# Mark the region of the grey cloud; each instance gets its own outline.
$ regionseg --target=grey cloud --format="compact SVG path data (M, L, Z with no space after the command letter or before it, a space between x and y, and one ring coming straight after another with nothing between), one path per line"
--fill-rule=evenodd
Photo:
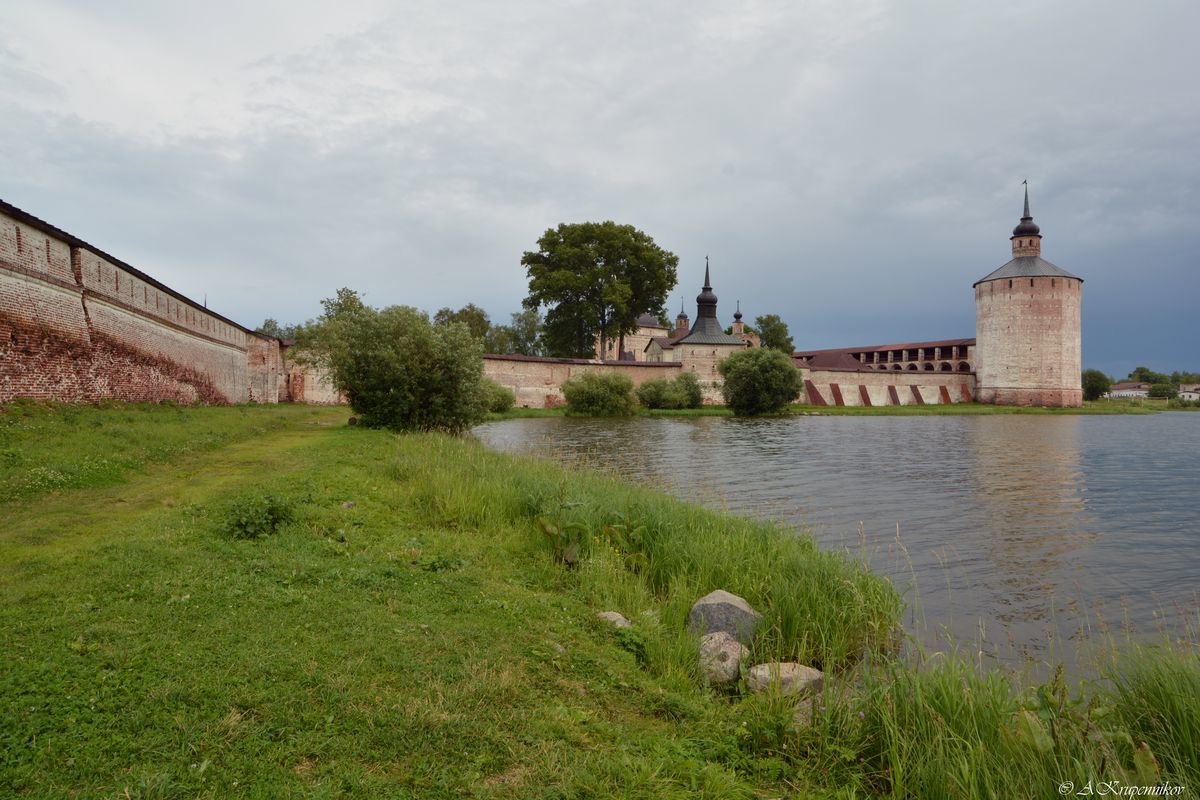
M1160 368L1189 367L1178 322L1148 313L1129 331L1109 323L1123 309L1168 309L1175 315L1200 288L1195 277L1198 164L1190 157L1200 126L1189 83L1198 61L1180 31L1194 28L1200 13L1181 2L1137 10L1117 4L870 4L851 17L842 3L807 6L765 2L749 4L479 4L405 3L372 25L289 52L262 54L238 71L247 122L239 134L203 137L180 131L153 146L103 125L0 94L9 125L0 135L7 199L61 225L192 294L206 292L224 313L253 325L266 315L293 322L316 314L319 300L343 284L363 289L374 304L401 302L431 308L476 302L500 320L518 308L526 283L518 260L544 229L563 221L610 218L640 226L683 258L670 309L697 292L704 255L710 255L726 321L737 298L747 314L781 313L802 346L832 346L972 335L972 282L1008 259L1008 234L1020 213L1020 181L1028 177L1048 259L1085 277L1085 362L1120 364L1130 347L1161 355ZM0 86L20 77L0 60ZM1149 41L1154 47L1120 49L1126 41Z

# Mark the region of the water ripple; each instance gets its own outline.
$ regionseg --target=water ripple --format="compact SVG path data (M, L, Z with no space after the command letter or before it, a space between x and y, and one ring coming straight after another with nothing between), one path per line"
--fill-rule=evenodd
M513 420L479 426L474 433L491 447L605 469L717 509L773 519L810 530L822 545L864 555L876 570L891 577L910 602L913 628L928 647L949 636L999 658L1061 656L1056 647L1118 625L1149 633L1167 623L1196 626L1200 602L1200 414L1171 413L1149 416L813 417L763 420L720 418L640 418L618 421L553 418Z

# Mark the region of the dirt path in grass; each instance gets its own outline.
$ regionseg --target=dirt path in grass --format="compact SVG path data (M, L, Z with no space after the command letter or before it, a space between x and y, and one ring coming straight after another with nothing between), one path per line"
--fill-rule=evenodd
M110 487L63 490L50 495L0 506L0 545L6 550L0 564L20 558L29 547L41 552L47 547L69 543L76 547L78 537L88 536L98 541L121 533L123 524L154 510L179 506L243 487L248 475L271 475L296 469L295 452L314 444L344 423L344 411L331 409L329 413L254 437L168 463L149 466L143 472L130 474L124 482Z

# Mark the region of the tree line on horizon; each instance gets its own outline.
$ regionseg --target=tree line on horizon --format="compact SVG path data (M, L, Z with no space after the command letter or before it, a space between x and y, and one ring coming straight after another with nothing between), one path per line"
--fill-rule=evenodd
M592 357L598 342L602 352L609 340L624 345L624 337L637 329L639 317L648 313L663 317L667 293L675 286L678 257L658 246L649 236L633 227L610 222L563 224L542 234L537 249L521 256L529 278L529 294L508 325L494 325L484 310L471 303L457 310L444 307L431 315L410 306L371 307L351 288L340 288L334 297L322 300L322 315L301 325L284 325L267 318L258 332L296 341L296 361L323 369L365 425L403 430L437 430L458 434L483 419L486 412L513 402L511 392L483 376L483 352ZM786 346L785 353L764 347L740 352L718 366L732 388L739 365L765 375L771 371L761 357L771 355L786 367L785 401L795 395L790 335L776 315L756 318L766 340ZM654 403L692 404L699 387L666 386ZM742 406L726 397L735 413L765 413L761 403ZM762 380L749 380L756 396L763 396Z
M537 241L538 250L526 251L521 257L530 285L521 311L512 313L508 324L493 323L486 311L472 302L456 310L444 306L432 315L433 325L464 324L486 353L583 358L594 357L598 341L603 353L609 341L618 342L618 352L624 352L624 338L638 330L638 319L648 313L670 328L665 306L668 294L676 285L678 256L658 246L651 237L633 226L608 222L564 223L547 230ZM790 354L795 349L786 323L776 314L759 315L746 330L759 334L763 346ZM301 338L309 323L282 325L269 317L255 330L284 340Z
M1082 374L1082 387L1085 400L1097 400L1108 392L1114 383L1121 382L1150 383L1149 396L1153 398L1166 399L1176 399L1181 384L1200 384L1200 372L1186 372L1177 370L1169 374L1156 372L1145 366L1138 366L1125 378L1116 381L1101 370L1093 369L1084 370Z

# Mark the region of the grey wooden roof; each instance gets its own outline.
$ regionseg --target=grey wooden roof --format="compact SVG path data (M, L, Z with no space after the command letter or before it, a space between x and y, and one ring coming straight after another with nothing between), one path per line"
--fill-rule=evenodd
M1038 256L1021 256L1013 259L975 283L973 287L986 282L1005 279L1043 277L1059 277L1075 279L1082 281L1079 277L1070 273Z

